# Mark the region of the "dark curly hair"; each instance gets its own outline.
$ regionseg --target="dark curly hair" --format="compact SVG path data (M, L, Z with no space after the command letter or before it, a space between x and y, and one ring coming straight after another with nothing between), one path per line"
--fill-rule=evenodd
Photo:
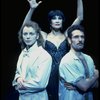
M67 30L68 36L70 39L72 36L72 32L75 30L79 30L83 32L84 32L84 27L80 25L74 25L70 26Z

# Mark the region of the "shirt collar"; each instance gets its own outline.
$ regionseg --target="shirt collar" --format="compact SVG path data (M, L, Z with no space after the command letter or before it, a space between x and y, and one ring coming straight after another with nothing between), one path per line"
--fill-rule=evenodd
M80 60L79 59L75 54L75 52L74 54L72 50L69 51L69 52L72 57L76 60ZM80 53L84 56L82 52Z
M34 43L36 44L34 44L27 50L26 48L22 51L27 52L35 51L38 47L37 42Z

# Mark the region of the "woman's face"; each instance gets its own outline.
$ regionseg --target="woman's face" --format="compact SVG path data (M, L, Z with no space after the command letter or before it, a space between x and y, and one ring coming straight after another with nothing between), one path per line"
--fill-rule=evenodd
M23 28L23 32L22 37L25 44L30 47L31 46L35 43L38 37L38 35L34 29L30 26L29 27L26 26Z
M62 27L63 20L61 16L56 16L58 15L54 16L51 20L51 23L50 24L52 28L57 29L61 29Z

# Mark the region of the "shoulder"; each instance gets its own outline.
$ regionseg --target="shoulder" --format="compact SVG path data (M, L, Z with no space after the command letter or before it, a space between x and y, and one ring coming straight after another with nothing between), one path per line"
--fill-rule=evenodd
M89 64L94 64L94 60L93 59L90 55L86 54L84 54L84 56L86 60Z
M83 53L83 55L84 55L86 59L93 60L91 56L87 54Z
M72 61L73 63L71 56L70 58L70 53L68 52L61 60L59 68L60 71L66 69L71 63L72 65Z
M20 52L19 57L23 56L25 49L25 48Z
M46 40L47 36L47 33L43 31L41 31L41 34L44 40Z
M70 63L73 59L73 58L70 52L69 52L64 56L63 57L61 60L62 63Z
M41 54L40 54L43 58L48 59L48 58L51 59L52 58L50 54L41 46L38 48L41 50Z
M45 42L47 38L47 33L43 31L40 32L43 39L43 43L42 46L45 47Z

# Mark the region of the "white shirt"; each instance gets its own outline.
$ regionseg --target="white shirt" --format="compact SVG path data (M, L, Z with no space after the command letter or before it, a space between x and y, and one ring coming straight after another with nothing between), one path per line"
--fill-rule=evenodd
M20 55L17 63L17 67L15 77L13 81L13 84L20 94L19 97L20 100L48 100L48 96L47 95L46 90L42 91L41 90L45 89L48 83L49 78L51 70L52 60L51 56L40 46L39 48L37 45L37 43L35 43L32 47L31 46L27 52L26 48L22 51ZM24 82L24 87L25 85L26 89L17 89L18 83L17 84L16 79L19 77L23 77L28 82ZM42 92L39 92L40 91Z
M74 85L76 84L76 82L83 78L86 78L85 73L84 67L79 58L71 51L68 53L62 58L59 69L60 75L60 77L64 79L64 80L65 81L60 80L59 91L60 98L59 96L60 99L58 100L85 100L84 97L85 94L81 94L76 90L68 90L64 85L64 81L66 82L68 82ZM91 78L94 73L94 65L93 61L91 57L83 53L82 54L86 60L89 70L89 75ZM93 98L92 99L92 94L93 93L89 92L87 93L89 98L88 100L92 100Z

